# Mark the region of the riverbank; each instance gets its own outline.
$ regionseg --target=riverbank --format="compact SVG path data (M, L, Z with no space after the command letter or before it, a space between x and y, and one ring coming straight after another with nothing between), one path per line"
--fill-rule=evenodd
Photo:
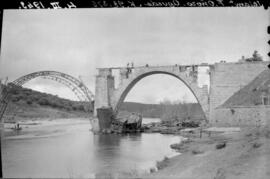
M185 132L185 136L189 139L181 144L176 144L171 147L178 149L181 155L163 161L163 164L159 171L140 177L143 178L188 178L192 179L203 178L213 178L217 179L234 178L270 178L270 131L269 127L252 127L241 128L240 132L237 128L229 130L224 129L220 130L213 128L202 133L201 139L199 130L191 130L194 132Z
M4 125L4 139L21 139L39 137L46 137L58 135L62 134L67 131L66 130L62 130L64 127L68 128L72 128L68 126L74 126L78 125L83 124L89 125L89 129L91 128L89 118L61 118L57 119L53 118L38 118L36 119L29 119L17 120L17 123L9 122L5 122ZM16 129L17 124L19 124L20 130L16 130L15 127ZM62 128L60 131L59 128Z
M200 123L192 121L187 122L175 121L171 120L173 121L163 121L148 123L142 125L142 132L151 133L171 134L176 134L178 135L182 133L182 131L183 131L190 128L198 128L200 125Z

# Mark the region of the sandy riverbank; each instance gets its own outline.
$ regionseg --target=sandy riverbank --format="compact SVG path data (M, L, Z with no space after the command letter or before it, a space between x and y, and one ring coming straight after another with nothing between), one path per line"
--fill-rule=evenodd
M53 136L62 134L68 131L73 129L77 125L84 124L89 125L89 130L91 127L89 119L90 118L71 118L63 119L65 118L54 119L50 118L46 118L44 119L24 120L16 121L19 123L21 130L13 130L17 123L4 123L4 139L23 139L27 138L46 137Z
M163 168L156 172L146 175L140 178L169 178L212 179L238 178L243 179L251 178L249 179L257 178L266 179L270 178L270 131L269 127L257 127L249 128L241 128L241 130L234 129L230 131L222 132L227 129L220 130L214 129L217 132L211 132L210 137L207 133L203 133L201 139L198 131L194 133L185 134L190 140L178 146L182 154L165 161L164 160Z

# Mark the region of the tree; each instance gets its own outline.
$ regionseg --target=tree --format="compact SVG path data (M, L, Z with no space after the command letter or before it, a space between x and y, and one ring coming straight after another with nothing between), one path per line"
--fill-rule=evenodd
M252 56L253 56L253 60L256 61L262 61L262 57L259 55L257 50L255 50Z

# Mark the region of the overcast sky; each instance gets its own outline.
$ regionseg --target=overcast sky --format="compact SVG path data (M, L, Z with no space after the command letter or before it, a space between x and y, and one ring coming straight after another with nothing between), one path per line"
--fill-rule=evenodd
M254 50L258 50L265 60L269 60L266 55L270 51L267 45L269 38L267 34L267 25L269 25L269 12L261 8L132 8L110 8L106 9L83 9L61 10L4 10L1 49L0 76L3 80L7 75L10 81L32 72L43 70L54 70L69 74L75 77L81 76L85 83L94 94L95 88L95 76L97 67L104 67L125 66L129 62L134 62L135 66L148 64L153 65L193 64L205 62L214 63L222 60L231 61L237 61L243 55L247 57L251 56ZM150 103L157 103L165 99L193 101L195 100L191 93L182 82L173 77L166 75L152 75L138 82L128 95L125 100ZM75 95L67 88L56 82L36 78L23 86L71 99L77 99ZM207 83L206 77L202 75L201 83Z

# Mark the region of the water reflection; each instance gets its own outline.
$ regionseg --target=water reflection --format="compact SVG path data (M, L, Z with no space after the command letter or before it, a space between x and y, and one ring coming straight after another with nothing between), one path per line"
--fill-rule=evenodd
M65 122L62 123L66 125L43 126L36 130L29 132L25 137L21 136L10 136L19 138L6 138L3 142L2 148L3 160L3 168L4 177L18 178L19 177L30 177L35 178L46 177L61 178L59 177L70 178L74 178L91 177L95 176L108 178L110 176L116 176L120 173L129 173L146 170L154 166L156 161L161 159L166 155L168 156L176 153L168 147L172 143L178 142L182 139L178 136L156 134L150 134L142 133L122 135L117 134L109 135L93 135L89 130L89 122L78 123L70 122L69 125ZM53 131L62 131L56 135L46 135ZM44 133L45 137L41 137Z
M116 134L109 134L111 135L106 134L103 134L99 135L94 135L94 145L102 146L106 147L110 146L111 147L115 146L119 146L120 140L121 139L120 135Z

